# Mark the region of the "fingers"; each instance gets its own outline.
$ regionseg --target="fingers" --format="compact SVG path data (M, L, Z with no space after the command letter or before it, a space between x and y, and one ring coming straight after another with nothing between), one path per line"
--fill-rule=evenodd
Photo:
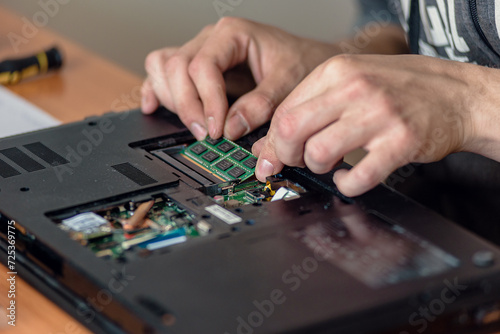
M143 111L148 112L153 112L152 108L156 106L155 99L158 104L162 104L167 108L173 110L173 106L167 80L167 74L165 69L165 65L169 58L177 52L178 48L165 48L150 53L147 57L145 63L145 67L148 74L148 77L143 85L142 90L143 95L142 99L146 104L147 109L143 104ZM154 98L151 97L154 93Z
M285 164L291 166L300 166L304 165L304 147L310 138L330 124L336 122L341 114L347 107L344 103L337 102L336 94L329 93L325 93L287 111L281 111L276 116L276 121L271 131L276 132L275 141L275 150L280 160ZM329 147L335 143L330 140L324 143Z
M153 91L157 101L178 114L182 121L193 133L197 139L201 139L208 134L215 139L222 136L228 108L225 83L223 73L237 65L246 61L247 57L250 34L246 21L234 19L222 19L217 25L207 27L195 38L179 49L173 49L169 48L154 52L148 57L147 68L149 79L144 88L144 112L151 112L155 105L151 91Z
M189 62L189 57L185 57L178 55L176 57L170 60L168 72L167 83L169 90L169 96L173 106L173 110L175 110L182 122L186 125L197 140L203 140L207 135L203 106L199 99L197 90L191 79L187 73L187 69Z
M288 99L287 97L278 108L279 110L273 119L266 139L263 144L260 143L254 147L254 151L259 151L259 160L256 169L256 176L261 181L265 181L266 177L277 173L283 168L285 164L292 166L303 166L303 150L306 139L330 123L337 119L339 112L342 108L331 107L329 99L324 95L320 94L320 97L311 100L299 106L297 108L287 109L284 105ZM309 77L295 89L291 95L297 96L303 94L302 92L314 87L315 85L308 85Z
M153 52L146 58L146 69L148 73L148 77L143 86L143 101L144 99L143 111L146 113L154 111L154 107L159 103L177 114L181 120L190 130L197 139L201 140L205 138L207 134L203 107L200 101L196 87L188 74L188 66L210 34L213 27L209 26L204 29L192 40L180 48L167 48Z
M304 162L311 171L318 174L324 174L336 167L346 154L358 148L367 146L377 133L378 128L373 126L360 126L357 120L341 120L331 124L319 132L308 139L305 145L304 154ZM284 161L279 154L280 160Z
M154 112L158 107L159 106L159 102L156 96L150 80L148 77L144 82L141 91L142 98L141 101L141 109L144 114L150 114Z
M189 66L189 74L196 88L204 108L205 121L207 125L209 135L213 138L218 138L222 136L228 107L225 82L223 74L224 72L245 61L247 57L248 35L240 31L236 32L223 25L219 25L215 28L218 29L217 33L208 38L205 44L199 51Z
M295 72L287 68L275 68L277 69L261 80L256 88L239 98L230 109L224 129L224 135L229 138L234 140L242 136L247 134L271 119L276 109L290 93L294 89L296 84L303 77L302 73Z
M203 105L199 99L197 91L190 78L183 73L181 68L180 70L173 70L168 79L173 102L174 105L182 122L186 125L197 140L201 140L205 139L207 135L207 131L203 109Z
M307 140L321 130L337 120L347 107L343 87L336 89L335 82L330 82L330 86L321 84L324 80L325 71L329 68L326 63L321 65L316 69L304 80L282 101L277 110L269 131L269 139L266 145L275 144L274 149L267 148L262 155L262 160L273 161L279 161L278 168L284 164L292 166L304 166L304 147ZM338 159L333 161L334 165ZM328 145L332 143L328 141Z
M309 52L312 45L319 45L309 40L298 38L275 28L236 18L223 18L214 26L206 28L195 38L180 48L168 48L154 52L148 56L147 63L148 80L144 83L142 108L144 113L151 113L160 103L175 112L199 140L208 134L215 139L223 135L234 140L250 132L270 119L276 108L295 87L319 62L324 60L332 51L328 48L320 48L321 52ZM250 84L257 83L257 87L239 99L232 108L228 111L224 73L243 63L248 64Z
M222 130L228 108L228 104L226 96L226 91L224 79L221 70L215 68L213 64L205 63L205 66L201 63L192 63L190 66L190 73L200 98L203 105L205 121L209 135L215 139L222 137ZM192 64L198 64L195 66Z
M315 69L301 82L300 82L282 102L278 109L279 112L286 112L291 109L306 102L312 98L310 97L315 97L323 95L328 90L332 90L326 85L320 84L326 80L330 81L332 86L334 83L332 78L340 73L334 73L328 65L331 61L331 60L320 65ZM324 75L328 71L330 75Z
M357 165L350 170L339 170L334 175L334 181L340 191L347 196L352 197L360 195L371 189L387 178L392 171L404 165L406 162L398 157L397 151L388 144L384 147L380 147L369 152L367 156L360 161Z

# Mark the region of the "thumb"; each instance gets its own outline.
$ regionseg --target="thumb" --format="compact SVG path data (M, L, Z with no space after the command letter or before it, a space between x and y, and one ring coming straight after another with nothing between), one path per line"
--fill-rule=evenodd
M277 157L275 153L272 137L268 135L260 140L254 144L253 152L258 154L258 160L255 172L257 179L262 182L266 182L266 177L279 173L283 168L284 166Z

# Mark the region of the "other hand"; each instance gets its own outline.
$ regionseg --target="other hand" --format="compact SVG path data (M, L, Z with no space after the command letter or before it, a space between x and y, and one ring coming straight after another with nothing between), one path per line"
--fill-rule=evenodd
M318 65L338 52L338 47L328 44L294 36L274 27L237 18L223 18L215 25L206 27L192 40L181 47L167 48L152 52L146 59L146 68L148 76L143 86L143 96L142 109L144 113L151 113L161 104L177 114L198 140L204 139L208 134L215 139L223 135L231 139L237 139L270 120L275 109L300 81ZM229 110L226 95L229 86L235 85L234 81L226 83L227 78L254 82L255 87L239 98ZM248 66L247 77L226 75L232 69L241 67L242 64Z
M487 140L487 133L481 133L486 127L484 110L493 109L500 103L486 103L489 97L497 95L484 83L491 81L493 70L498 83L498 71L478 66L422 56L409 56L343 55L332 58L316 68L282 103L277 109L267 136L255 144L253 150L259 157L256 174L262 182L267 176L277 173L285 166L306 166L316 173L325 173L330 171L344 155L357 148L364 148L368 153L364 159L349 171L340 170L335 173L334 180L340 191L349 196L359 195L374 187L397 168L411 162L425 163L439 160L451 153L459 151L469 151L480 153L483 147L492 144Z

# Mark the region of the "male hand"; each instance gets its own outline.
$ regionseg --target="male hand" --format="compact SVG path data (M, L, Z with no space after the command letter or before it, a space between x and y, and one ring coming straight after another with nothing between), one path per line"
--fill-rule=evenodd
M223 135L231 139L237 139L270 120L275 109L300 81L318 65L330 57L338 53L338 48L328 44L294 36L274 27L236 18L223 18L216 25L206 27L192 40L181 47L163 49L152 52L146 59L146 67L148 77L143 86L143 97L142 108L144 113L151 113L161 104L177 114L198 140L204 139L208 133L214 139ZM239 98L229 111L226 95L226 84L224 73L242 64L247 65L249 69L246 81L253 81L256 87Z
M331 170L344 155L357 148L364 148L369 154L350 171L342 170L335 172L334 180L340 191L349 196L360 195L375 186L397 168L411 162L425 163L439 160L451 153L465 150L492 156L487 152L492 143L493 131L487 130L488 124L486 112L498 108L499 102L493 87L498 87L498 70L422 56L408 56L343 55L332 58L314 70L283 102L277 109L267 136L255 144L253 150L259 157L256 173L259 180L264 181L265 177L279 172L284 165L309 167L315 173L325 173Z

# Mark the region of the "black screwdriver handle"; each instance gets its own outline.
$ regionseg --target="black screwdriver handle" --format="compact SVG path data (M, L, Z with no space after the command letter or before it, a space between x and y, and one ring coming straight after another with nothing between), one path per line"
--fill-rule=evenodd
M7 85L17 83L23 79L45 73L49 71L60 69L63 63L63 58L61 53L55 46L47 51L36 54L36 55L20 59L11 59L0 62L0 84Z

